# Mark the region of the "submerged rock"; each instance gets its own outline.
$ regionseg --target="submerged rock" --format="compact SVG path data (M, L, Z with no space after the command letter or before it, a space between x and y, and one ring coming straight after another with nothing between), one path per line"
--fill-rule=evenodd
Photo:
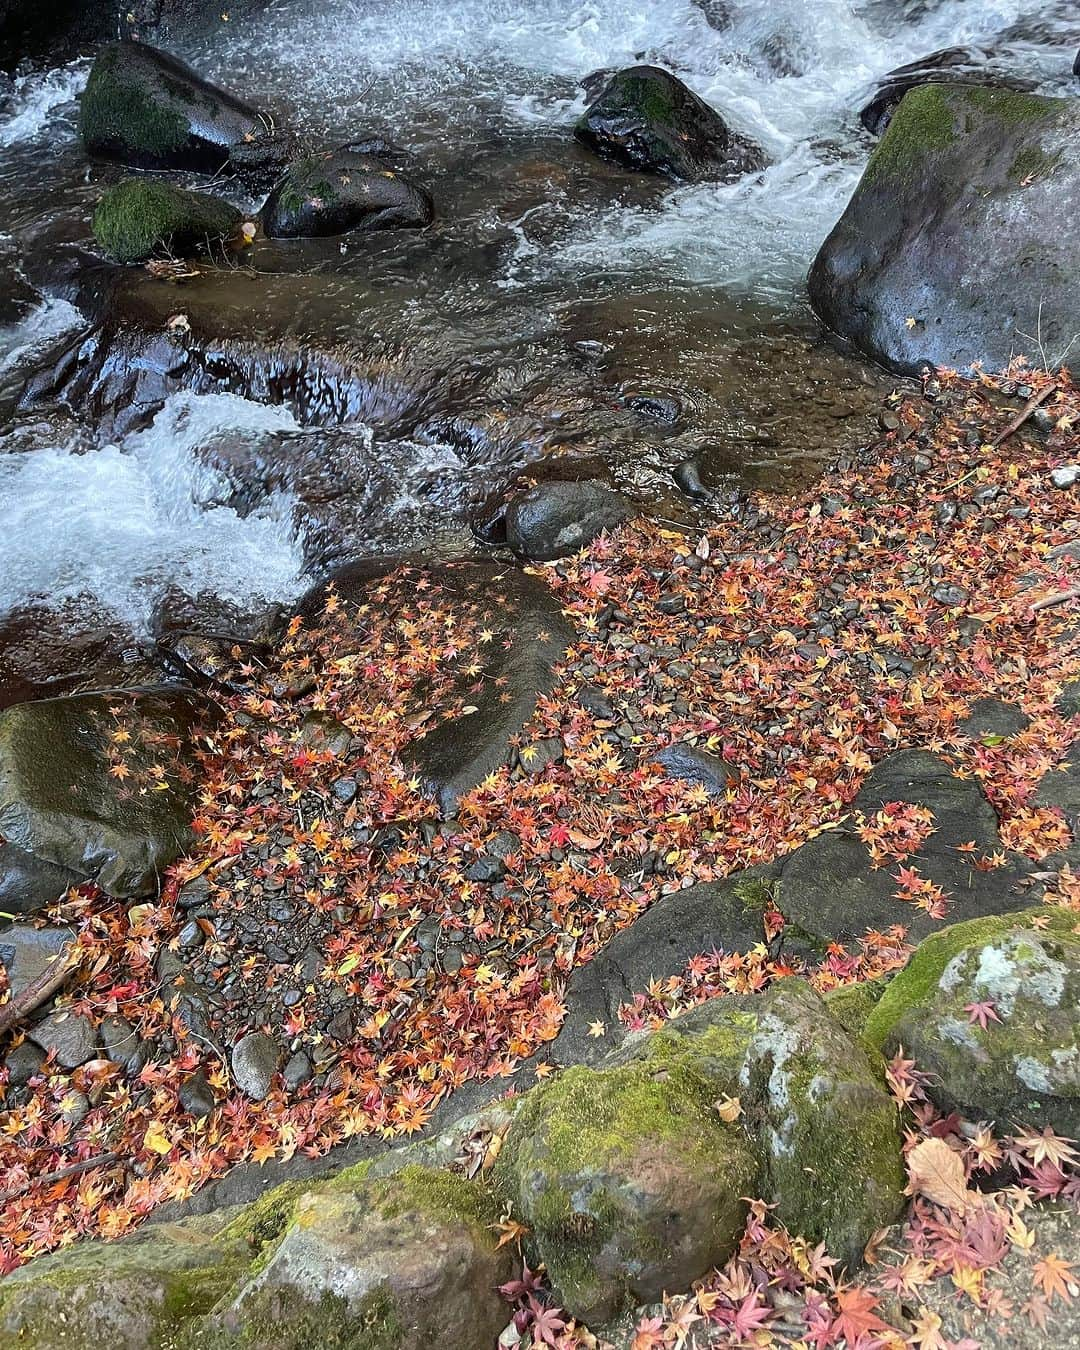
M953 47L934 52L918 60L897 68L882 77L872 97L860 111L860 119L864 127L875 136L883 135L896 108L909 90L930 83L968 84L1029 91L1036 87L1032 81L1009 75L986 66L993 53L985 49L973 47Z
M631 517L633 507L625 497L597 480L542 483L511 499L506 510L506 536L509 546L521 557L536 561L548 561L577 552L603 531L615 528Z
M190 694L159 692L78 695L13 706L0 713L0 834L9 843L39 859L99 884L109 894L124 898L155 892L164 868L182 854L189 843L193 789L184 756L199 713Z
M820 250L809 275L809 295L815 311L834 332L877 361L902 372L916 372L927 364L963 369L981 361L987 369L1002 369L1023 345L1025 334L1037 334L1051 364L1061 359L1075 333L1075 317L1080 301L1080 251L1074 233L1059 226L1080 196L1080 163L1075 152L1080 116L1077 100L1048 98L1001 89L931 83L906 93L844 214Z
M958 924L925 941L887 987L866 1023L865 1037L889 1055L902 1048L929 1077L927 1092L946 1111L956 1110L971 1120L996 1121L1001 1129L1028 1124L1074 1138L1080 1130L1080 942L1074 913L1044 907Z
M241 213L228 202L209 194L189 191L164 182L132 179L107 189L92 218L94 236L104 252L116 261L124 263L141 262L158 253L184 257L229 239L241 221Z
M154 47L133 41L108 45L98 54L81 100L80 127L85 148L91 156L147 169L180 168L213 173L227 165L231 146L259 140L269 125L255 108L229 92L213 85L181 60Z
M731 131L719 114L672 74L656 66L638 66L619 71L578 122L574 134L584 144L602 156L613 159L632 169L663 174L690 181L713 180L728 181L764 167L767 161L760 148Z
M428 193L392 167L386 159L344 148L328 154L312 155L292 165L271 193L262 211L263 229L270 238L286 238L339 235L354 231L423 227L431 223L435 209Z

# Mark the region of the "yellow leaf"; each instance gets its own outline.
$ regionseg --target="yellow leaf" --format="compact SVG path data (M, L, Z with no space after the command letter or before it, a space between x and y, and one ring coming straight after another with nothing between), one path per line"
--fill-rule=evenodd
M589 1024L588 1031L589 1036L596 1038L603 1037L606 1030L605 1025L602 1021L598 1020Z
M725 1095L713 1104L721 1119L728 1123L732 1123L740 1117L742 1111L740 1098Z
M169 1153L173 1146L171 1142L164 1133L160 1122L153 1121L147 1129L144 1136L143 1147L162 1156Z

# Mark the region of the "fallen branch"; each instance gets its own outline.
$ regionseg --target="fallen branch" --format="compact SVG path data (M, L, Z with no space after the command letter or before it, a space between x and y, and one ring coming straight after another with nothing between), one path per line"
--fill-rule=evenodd
M0 1034L4 1033L39 1007L57 992L78 966L79 961L72 956L72 946L68 945L53 962L45 967L38 976L0 1008Z
M20 1186L0 1192L0 1202L5 1202L25 1193L35 1186L49 1184L83 1173L119 1160L121 1156L118 1152L108 1152L29 1179Z
M1032 397L1025 405L1021 411L990 443L995 449L1023 426L1033 413L1057 391L1057 384L1051 384Z
M1073 587L1059 593L1044 598L1033 603L1031 607L1031 613L1033 614L1051 607L1076 599L1080 599L1080 587Z

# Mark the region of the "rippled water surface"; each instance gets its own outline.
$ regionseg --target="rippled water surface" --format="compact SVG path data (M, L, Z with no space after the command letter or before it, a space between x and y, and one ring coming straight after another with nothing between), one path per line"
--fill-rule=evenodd
M265 304L261 336L376 348L432 398L431 415L391 434L377 424L334 430L298 426L294 412L221 395L175 393L149 426L119 437L83 419L20 416L0 436L1 611L28 600L91 596L138 630L164 584L213 590L241 601L296 595L315 557L431 546L502 475L550 446L553 425L574 425L571 450L605 459L614 478L647 502L669 490L672 467L691 452L714 484L736 478L782 488L867 429L881 376L823 346L802 294L806 268L851 194L871 147L857 112L882 73L946 45L982 44L1001 68L1034 79L1045 93L1073 93L1071 63L1080 35L1076 6L1001 1L787 0L588 0L279 0L254 19L219 25L179 53L320 146L381 134L404 148L437 200L438 221L426 233L256 247L249 275L169 292L164 307L217 306L238 330L277 277L282 298ZM674 186L602 165L574 143L570 129L587 102L580 82L594 71L642 62L666 65L769 154L770 168L733 185ZM87 240L91 205L115 171L87 165L76 140L76 100L90 64L84 59L56 71L23 73L0 99L0 279L33 254L38 263ZM281 484L241 501L210 448L238 435L265 460L294 449L318 468L348 465L314 509ZM41 351L82 319L56 298L0 333L0 419ZM653 421L606 432L603 412L643 394L670 396L680 411L671 434ZM456 405L440 386L440 370L466 366L483 374L484 407ZM594 409L581 413L585 379L605 391Z

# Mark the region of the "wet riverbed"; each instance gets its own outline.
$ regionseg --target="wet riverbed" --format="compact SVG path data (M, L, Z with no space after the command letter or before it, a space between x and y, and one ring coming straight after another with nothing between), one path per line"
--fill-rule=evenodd
M1070 89L1080 23L1061 8L1006 0L928 4L713 0L690 3L373 0L279 0L256 18L221 24L179 53L320 148L380 136L401 147L410 173L432 191L438 215L431 229L315 241L258 241L239 265L207 267L180 285L104 266L93 256L87 224L98 194L122 173L86 162L76 135L77 100L89 63L21 74L0 108L0 279L22 277L53 298L0 333L0 525L5 543L0 612L35 615L7 625L37 680L59 659L31 636L57 626L114 629L119 653L148 631L156 602L168 587L224 596L245 606L292 598L320 571L345 557L423 552L449 556L476 547L470 527L486 499L525 465L558 456L604 474L665 520L709 511L679 494L672 472L689 458L716 494L737 483L780 491L806 481L824 461L864 440L892 379L829 346L805 305L802 280L815 250L841 212L873 144L858 123L859 108L881 73L947 44L988 44L997 64L1056 94ZM571 138L590 73L642 61L668 66L765 150L771 166L734 184L677 186L601 163ZM77 379L55 368L55 349L96 326L95 347ZM27 377L46 369L33 410L13 412ZM250 213L259 205L224 180L215 185ZM186 345L181 358L169 344L177 320Z

